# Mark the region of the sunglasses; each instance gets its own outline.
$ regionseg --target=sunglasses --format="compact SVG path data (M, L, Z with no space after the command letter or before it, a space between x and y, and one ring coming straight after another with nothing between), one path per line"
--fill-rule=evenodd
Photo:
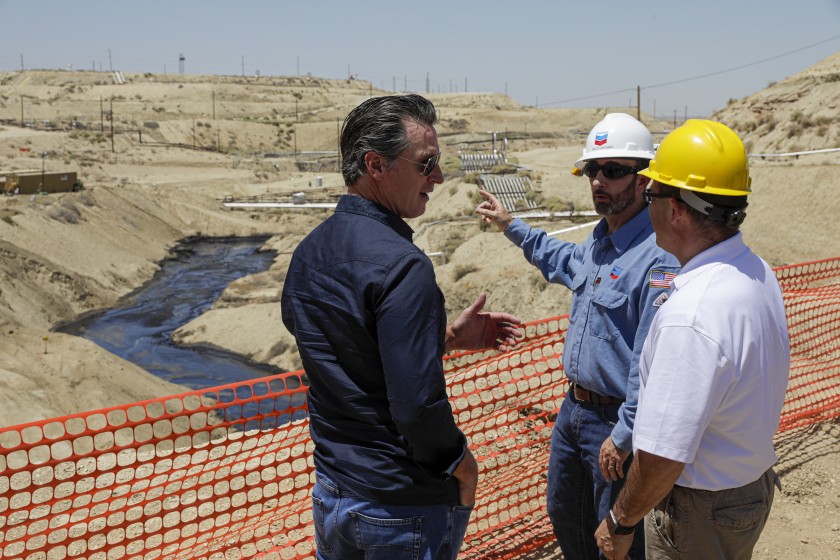
M608 162L604 165L600 165L594 161L588 161L585 165L582 171L588 178L595 178L599 171L603 172L604 177L610 180L618 179L626 176L632 173L636 173L641 170L613 162Z
M680 200L675 196L670 194L656 193L653 192L648 189L646 189L642 192L642 196L647 204L651 203L652 199L657 198L674 198Z
M441 157L440 153L428 157L426 160L419 162L397 155L396 157L415 164L421 167L421 173L425 176L429 176L433 172L435 168L439 163Z

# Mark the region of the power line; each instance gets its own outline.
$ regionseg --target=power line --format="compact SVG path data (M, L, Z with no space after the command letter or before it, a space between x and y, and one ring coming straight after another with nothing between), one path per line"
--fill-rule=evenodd
M753 66L774 60L836 40L840 38L840 34L833 37L816 42L809 45L763 59L723 70L708 73L692 77L646 86L640 86L642 90L668 86L714 76ZM556 101L540 103L542 106L562 104L577 101L592 99L600 97L633 91L635 91L635 88L626 88L614 91Z
M641 89L649 89L682 83L730 72L757 65L799 52L840 38L840 34L831 38L820 41L816 43L787 52L757 61L718 71L683 79L647 86L641 86Z
M541 104L542 106L560 104L576 101L591 99L615 94L620 93L635 91L635 88L624 88L626 89L617 90L593 95L567 99L559 101L545 102Z

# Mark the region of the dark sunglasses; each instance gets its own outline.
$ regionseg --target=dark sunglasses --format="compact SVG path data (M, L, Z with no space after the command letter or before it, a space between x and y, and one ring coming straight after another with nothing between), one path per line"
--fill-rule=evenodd
M396 157L400 159L414 163L422 168L421 173L425 176L429 176L433 172L435 168L439 163L441 157L440 153L428 157L426 160L419 162L397 155Z
M655 193L649 190L650 189L646 189L642 192L642 196L647 204L651 203L652 199L657 198L673 198L677 199L677 197L673 195L669 194L659 193Z
M626 176L632 173L636 173L641 170L613 162L608 162L604 165L600 165L594 161L588 161L585 165L582 171L588 178L595 178L599 171L603 172L604 177L610 180L618 179Z

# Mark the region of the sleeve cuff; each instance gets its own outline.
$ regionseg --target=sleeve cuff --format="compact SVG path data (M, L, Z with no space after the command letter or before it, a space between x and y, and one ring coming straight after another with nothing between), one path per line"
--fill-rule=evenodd
M527 234L530 230L530 227L524 221L519 218L514 218L514 219L505 231L504 233L505 237L518 246L521 246Z
M630 430L620 422L615 425L615 426L611 434L611 438L616 447L624 451L632 451L633 447L632 442L632 431Z
M448 466L446 470L442 473L441 477L443 480L447 480L452 477L454 472L458 467L464 458L466 454L468 449L466 439L463 435L463 437L461 450L456 460Z

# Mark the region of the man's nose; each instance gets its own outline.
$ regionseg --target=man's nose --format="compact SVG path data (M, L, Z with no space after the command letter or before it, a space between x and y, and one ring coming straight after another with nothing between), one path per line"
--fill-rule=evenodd
M438 163L433 170L429 175L429 180L433 183L438 184L442 184L445 179L443 175L442 170Z

